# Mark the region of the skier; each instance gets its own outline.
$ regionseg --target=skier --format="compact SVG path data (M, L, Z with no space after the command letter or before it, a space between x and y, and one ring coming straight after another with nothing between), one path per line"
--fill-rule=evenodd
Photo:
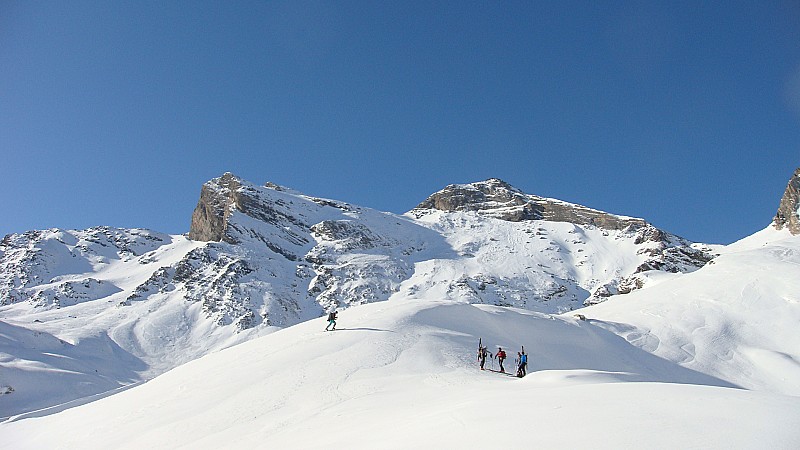
M480 362L480 369L484 371L484 367L487 356L488 355L491 357L485 346L483 346L479 348L478 353L478 359Z
M495 356L498 359L501 373L505 373L503 363L506 357L506 353L503 351L501 347L498 347L498 350Z
M517 377L523 377L526 375L527 357L527 356L523 350L520 354L518 351L518 355L519 365L517 371Z
M330 310L332 311L328 314L328 324L325 329L325 331L331 331L335 330L337 316L338 312L334 310Z

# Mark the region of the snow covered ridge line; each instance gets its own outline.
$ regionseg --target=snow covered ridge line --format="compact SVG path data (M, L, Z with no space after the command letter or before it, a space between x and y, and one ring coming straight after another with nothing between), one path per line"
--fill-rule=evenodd
M170 292L183 285L184 299L196 301L203 297L208 312L221 312L215 320L221 325L236 323L241 330L261 323L286 325L300 321L302 304L319 305L311 309L384 300L400 290L400 284L411 276L424 248L436 248L422 259L459 261L449 240L476 227L453 224L432 234L428 218L438 209L446 212L473 211L480 215L469 222L496 219L521 223L514 232L524 231L525 246L506 245L511 252L596 253L603 249L572 248L585 243L580 238L531 243L532 238L547 239L552 224L532 230L534 221L572 223L579 236L598 226L603 238L633 240L637 257L635 267L615 267L588 279L567 267L562 270L544 270L552 263L563 265L592 263L591 258L567 260L552 254L546 262L521 261L510 277L490 268L472 273L455 274L456 290L470 280L504 288L487 297L481 289L473 290L475 301L537 309L555 296L568 296L572 301L543 309L554 312L600 301L609 296L642 287L648 280L634 275L654 270L677 273L694 270L712 258L706 252L639 219L620 217L577 205L528 195L497 179L472 184L450 186L430 197L404 218L335 201L310 197L275 185L259 187L228 173L205 184L192 218L189 238L219 243L196 249L174 268L157 263L133 290L125 290L97 274L106 264L123 263L138 255L142 265L157 261L145 253L171 241L169 236L138 230L113 230L104 226L80 232L46 231L7 236L0 247L0 288L4 305L28 300L37 305L59 307L121 294L124 299L116 304L123 306L152 294ZM540 297L523 294L529 281L515 281L526 270L553 279ZM253 299L273 297L281 306L270 314L271 307L260 307ZM467 245L474 250L486 246L486 235ZM269 280L276 278L292 279L290 290ZM186 283L207 286L198 291ZM135 251L143 242L154 245ZM476 253L472 250L459 252L462 256ZM200 283L207 276L216 281ZM520 239L506 234L502 239Z
M514 233L531 233L534 222L541 222L535 238L546 239L553 222L570 223L575 234L586 235L585 230L600 230L600 240L633 240L636 255L624 259L637 264L633 267L615 267L587 280L569 270L557 270L558 276L541 269L547 264L521 260L510 278L491 270L457 274L449 282L456 291L469 279L490 280L490 284L504 287L498 295L485 296L480 290L474 292L475 301L536 309L555 295L569 291L569 303L543 308L553 312L578 307L591 296L593 303L613 294L626 292L646 284L644 278L628 279L633 275L653 270L677 273L694 270L712 259L705 251L678 237L657 229L643 220L617 216L581 206L528 195L497 179L466 185L453 185L433 195L403 218L339 202L309 197L274 185L259 188L228 173L205 184L193 216L189 237L202 240L215 240L277 254L298 264L298 272L308 273L310 268L317 276L310 289L311 293L322 293L317 303L326 308L333 304L356 304L385 299L400 289L398 281L407 280L411 273L408 258L426 246L439 248L428 259L449 260L462 267L447 236L462 235L473 240L469 248L486 248L487 238L496 241L515 240L515 247L524 239L523 248L509 248L510 251L580 253L588 250L572 248L572 244L586 244L578 238L564 242L531 242L531 236L469 236L478 225L496 219L514 223ZM554 279L552 291L541 296L529 295L529 280L514 281L525 271ZM431 223L441 217L458 217L464 211L478 214L458 224L450 220L445 228ZM381 253L379 265L391 265L391 281L374 277L377 253ZM554 255L546 260L562 265L570 263ZM618 251L603 243L601 251ZM362 261L373 268L358 267L357 261ZM564 283L578 284L571 291ZM462 256L475 253L471 250L460 252ZM327 260L318 259L319 254L329 255ZM358 283L340 283L344 280L362 281ZM392 255L392 249L400 251L400 255ZM422 227L435 230L435 235Z
M143 229L120 229L108 227L94 227L82 231L53 229L6 235L0 243L0 306L27 300L37 305L59 307L107 297L121 291L119 287L104 279L90 276L100 268L117 262L124 263L136 259L141 264L147 264L150 252L173 241L171 236Z

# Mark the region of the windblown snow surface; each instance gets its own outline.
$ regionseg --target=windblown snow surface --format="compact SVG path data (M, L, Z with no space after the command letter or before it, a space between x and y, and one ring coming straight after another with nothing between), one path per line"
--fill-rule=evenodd
M745 448L800 449L800 238L768 229L734 245L718 249L722 256L695 273L678 275L642 290L576 312L588 318L580 321L571 314L554 315L439 298L433 290L401 290L388 300L343 310L336 332L324 332L325 319L311 320L197 359L131 389L54 414L34 413L18 416L0 424L0 448L18 449L39 448L371 448ZM476 367L475 354L479 337L494 353L499 345L511 355L507 368L522 344L530 356L529 375L522 379ZM419 285L430 280L412 278L404 282Z

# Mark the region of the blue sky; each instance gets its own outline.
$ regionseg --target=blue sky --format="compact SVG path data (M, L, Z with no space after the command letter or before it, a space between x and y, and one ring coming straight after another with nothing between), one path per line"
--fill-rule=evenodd
M421 2L295 2L0 1L0 234L53 227L78 229L98 225L148 228L171 233L186 233L203 182L229 171L256 183L271 181L308 193L401 214L446 185L498 177L529 193L560 199L619 214L641 217L666 230L696 241L728 244L769 224L791 173L800 165L800 7L797 2L592 2L485 1Z

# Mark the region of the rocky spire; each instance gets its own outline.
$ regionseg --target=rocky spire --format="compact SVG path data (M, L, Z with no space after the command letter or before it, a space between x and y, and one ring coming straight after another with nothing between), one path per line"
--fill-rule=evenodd
M221 177L211 180L203 185L198 203L192 215L190 230L188 235L190 239L201 241L228 241L226 234L228 219L232 211L231 207L236 201L235 195L237 190L241 185L241 179L228 172Z
M800 168L797 168L789 181L786 189L781 201L773 223L776 229L780 230L785 227L794 235L800 234Z

